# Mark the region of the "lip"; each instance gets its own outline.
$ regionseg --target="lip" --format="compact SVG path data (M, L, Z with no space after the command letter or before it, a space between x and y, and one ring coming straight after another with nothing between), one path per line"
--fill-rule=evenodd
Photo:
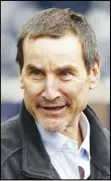
M41 106L39 108L40 111L44 114L48 116L59 116L65 114L67 108L67 105L64 105L64 106L62 105L62 106L52 106L52 107L51 106L47 106L46 109L45 106L43 107ZM62 107L59 110L58 107ZM49 109L53 107L53 109ZM54 109L55 108L55 109Z
M43 108L47 107L46 108L59 107L65 106L67 104L55 105L47 104L49 105L40 105L40 107L45 107Z

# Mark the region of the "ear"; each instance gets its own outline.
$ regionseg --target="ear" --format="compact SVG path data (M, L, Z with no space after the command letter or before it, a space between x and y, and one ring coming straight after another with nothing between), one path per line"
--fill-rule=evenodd
M90 90L94 89L99 82L100 78L100 61L98 60L96 61L95 62L92 68L91 67L90 76L90 84L89 89L92 89Z
M24 89L23 77L21 75L20 77L20 88L23 89Z
M21 89L24 89L24 84L22 72L19 67L19 74L20 86Z

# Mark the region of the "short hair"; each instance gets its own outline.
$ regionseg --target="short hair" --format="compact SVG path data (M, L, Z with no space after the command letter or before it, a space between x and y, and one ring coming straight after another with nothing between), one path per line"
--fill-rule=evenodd
M55 38L59 38L63 36L68 32L72 32L79 37L81 43L83 54L83 58L88 73L90 72L92 65L93 67L94 62L100 59L99 51L98 50L97 41L95 33L86 19L84 15L75 12L70 9L71 8L65 9L56 8L52 8L44 10L43 10L38 13L25 24L22 28L20 33L18 37L17 48L16 62L20 65L20 70L21 72L24 64L23 53L23 49L22 47L24 39L28 36L32 39L35 39L40 36L47 36Z

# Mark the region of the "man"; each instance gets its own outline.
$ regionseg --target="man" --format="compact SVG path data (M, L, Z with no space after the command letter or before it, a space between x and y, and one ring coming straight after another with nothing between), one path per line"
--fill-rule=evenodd
M95 88L100 78L100 59L95 34L83 15L77 14L69 9L61 9L53 8L42 11L25 24L22 29L18 39L16 60L19 66L20 74L20 85L24 92L24 99L21 105L21 109L19 115L11 119L2 125L2 162L1 171L2 179L110 179L109 162L109 132L103 128L98 118L92 109L88 105L88 97L89 91Z

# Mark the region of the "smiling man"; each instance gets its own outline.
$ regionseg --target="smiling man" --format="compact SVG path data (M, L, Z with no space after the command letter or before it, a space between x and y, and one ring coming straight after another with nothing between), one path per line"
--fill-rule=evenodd
M97 116L94 112L88 105L88 97L89 91L95 88L100 78L100 59L95 34L90 26L84 16L76 13L69 9L61 9L53 8L42 11L26 23L23 27L18 38L17 51L17 55L16 59L19 66L20 74L20 85L24 92L24 99L21 105L21 109L19 115L11 119L2 125L2 164L1 171L2 179L110 179L109 162L109 132L103 128Z

